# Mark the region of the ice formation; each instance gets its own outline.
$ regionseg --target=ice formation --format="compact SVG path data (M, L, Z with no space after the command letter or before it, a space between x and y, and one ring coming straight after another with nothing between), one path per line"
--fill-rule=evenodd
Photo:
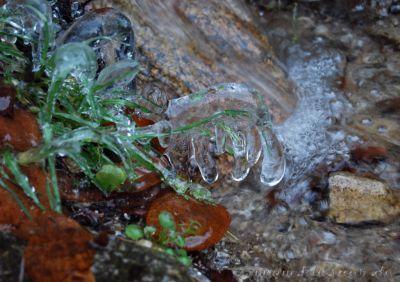
M40 68L43 55L46 55L49 48L54 44L56 27L52 24L52 12L51 7L48 1L34 0L10 0L1 8L5 11L10 11L11 13L8 19L7 23L11 25L10 31L15 34L15 41L18 36L23 39L25 44L31 44L32 48L32 55L33 71L38 71Z
M91 11L76 20L71 26L57 41L59 45L71 42L86 42L95 50L99 65L101 69L114 63L126 59L134 59L134 36L131 24L128 18L121 13L112 9L103 8L105 9Z
M204 91L170 101L166 114L172 126L172 136L166 153L174 168L180 170L184 169L185 164L189 164L188 173L197 166L203 178L207 183L214 183L218 178L218 171L216 157L225 153L232 156L233 162L231 173L233 179L240 182L248 175L250 168L257 163L262 153L263 157L260 180L264 185L273 186L280 182L285 172L285 160L282 148L278 140L273 133L270 115L261 96L256 91L242 84L228 83L208 88Z

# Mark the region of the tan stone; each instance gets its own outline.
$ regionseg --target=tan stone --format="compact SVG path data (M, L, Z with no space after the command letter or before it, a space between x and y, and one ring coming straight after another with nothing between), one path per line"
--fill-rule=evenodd
M389 222L400 215L400 201L398 195L392 191L386 183L376 180L358 176L345 172L339 172L331 175L329 179L329 190L330 208L327 215L338 223L345 224L357 224L365 222L381 222L385 223Z

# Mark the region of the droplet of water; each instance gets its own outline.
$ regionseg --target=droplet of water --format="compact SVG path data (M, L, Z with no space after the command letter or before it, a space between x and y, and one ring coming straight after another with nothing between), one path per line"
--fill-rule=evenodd
M371 96L375 97L379 97L381 95L380 91L376 89L372 89L370 92Z
M71 4L71 17L74 19L76 19L84 14L84 9L82 5L79 0L73 0Z
M286 161L284 156L282 147L280 143L277 139L275 135L269 129L265 129L259 134L262 135L263 153L262 169L260 177L261 182L265 185L271 187L277 185L283 178L285 173L286 167Z

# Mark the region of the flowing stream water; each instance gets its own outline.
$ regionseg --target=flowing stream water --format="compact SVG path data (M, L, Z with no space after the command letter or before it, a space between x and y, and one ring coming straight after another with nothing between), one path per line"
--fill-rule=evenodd
M355 18L335 17L336 11L322 5L315 11L313 4L294 5L286 9L267 11L252 7L241 1L162 1L129 1L117 0L112 4L125 11L132 21L137 41L143 76L138 82L139 90L149 83L160 83L170 97L187 94L216 83L229 82L242 82L255 88L264 95L277 124L274 130L285 151L287 168L284 179L277 187L271 188L262 184L256 176L260 166L255 166L246 180L238 184L227 177L213 187L214 196L232 213L231 231L235 236L228 236L212 250L207 251L204 260L215 269L231 268L241 281L263 281L272 277L291 280L295 275L304 280L327 278L341 270L351 272L351 279L372 279L371 272L384 270L388 273L381 279L398 279L400 274L400 231L398 220L388 224L349 226L336 224L325 216L329 206L327 178L329 172L350 168L362 172L372 172L375 176L387 181L393 190L400 189L399 164L399 112L386 104L398 103L400 59L396 36L386 35L389 39L383 40L376 25L383 25L382 29L400 25L398 15L378 21L360 17L364 6L346 12L355 14ZM352 152L357 146L370 144L386 148L385 161L371 162L353 162ZM292 270L294 274L284 275L281 270ZM93 5L103 6L109 4L99 1ZM334 278L347 280L350 275Z

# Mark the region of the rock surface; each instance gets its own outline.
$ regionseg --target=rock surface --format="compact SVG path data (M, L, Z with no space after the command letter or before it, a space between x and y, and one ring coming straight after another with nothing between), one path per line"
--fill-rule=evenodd
M168 281L189 281L195 281L188 272L187 268L167 254L134 244L118 240L112 242L104 249L97 251L94 260L93 271L98 282L107 281Z
M263 35L263 31L254 24L250 13L243 9L239 9L241 1L191 1L184 1L170 0L161 2L157 1L135 1L119 0L111 1L92 1L95 7L114 6L124 12L131 20L135 35L138 52L138 59L142 68L142 83L160 81L168 88L171 96L186 95L218 83L233 82L244 83L260 91L265 98L276 120L280 121L286 118L295 108L296 98L284 70L275 58L267 38Z
M365 222L388 222L392 220L400 214L400 200L393 191L391 191L387 184L380 181L354 175L350 173L343 172L339 172L331 175L329 179L329 193L330 207L328 212L328 216L334 219L336 223L347 224L359 224Z
M23 266L24 263L23 258L23 254L25 246L25 243L9 233L1 231L2 227L0 224L0 281L4 282L25 281L31 281L24 275L23 277L20 273L20 269L16 266Z
M24 151L39 145L41 141L41 131L35 117L31 112L19 109L15 109L13 114L11 117L7 116L0 116L0 147L3 148L6 144L11 145L14 150L18 151Z

